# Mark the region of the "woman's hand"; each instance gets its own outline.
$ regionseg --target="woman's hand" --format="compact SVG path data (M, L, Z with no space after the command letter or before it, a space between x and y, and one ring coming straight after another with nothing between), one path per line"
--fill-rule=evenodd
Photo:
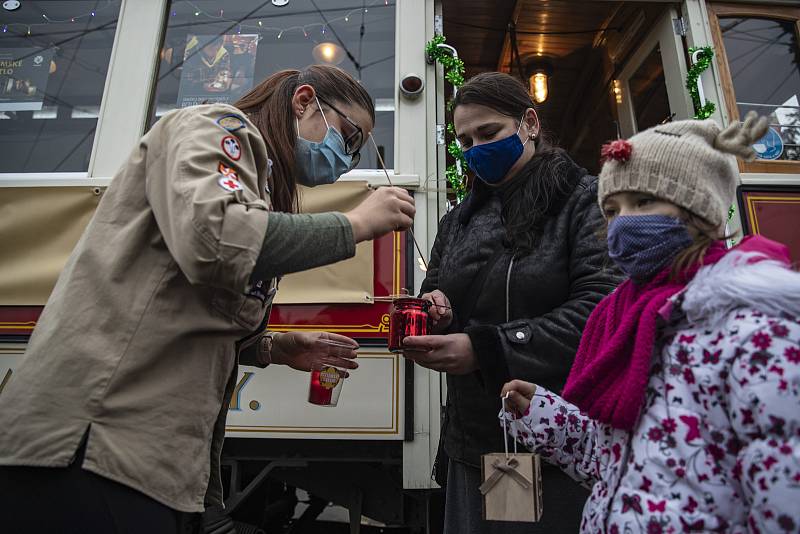
M440 333L448 328L452 321L453 317L451 305L447 296L441 291L437 289L429 293L423 294L421 298L432 303L428 313L431 320L433 333Z
M536 390L536 385L529 382L518 380L512 380L503 386L501 394L501 398L509 395L505 402L507 411L514 411L518 417L522 417L528 410L530 406L532 398Z
M319 363L345 369L358 369L358 363L354 361L357 356L356 351L360 346L353 340L341 335L324 332L289 332L275 335L271 352L272 362L277 364L286 365L294 369L309 372L313 365ZM328 341L338 344L335 346L324 342Z
M357 243L378 238L390 232L406 230L411 227L415 213L414 199L406 190L396 187L381 187L376 190L355 208L345 214L352 226L354 239Z
M471 341L468 335L461 333L457 334L406 337L403 342L403 356L424 367L437 371L460 375L467 374L478 369L477 359L474 352Z

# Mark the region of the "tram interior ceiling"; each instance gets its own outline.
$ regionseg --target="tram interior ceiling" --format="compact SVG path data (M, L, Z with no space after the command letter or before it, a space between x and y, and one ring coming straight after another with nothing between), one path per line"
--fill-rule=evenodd
M444 0L443 5L444 32L448 43L456 48L466 67L466 79L481 72L497 70L518 77L530 85L532 98L540 92L542 83L546 83L546 99L537 105L544 129L554 143L568 151L572 158L593 173L600 172L599 147L620 134L617 106L620 95L618 78L623 67L672 4L647 2L610 2L559 0L523 0L499 2L486 2L482 0ZM670 118L663 68L656 47L629 81L630 93L641 130ZM546 80L533 78L538 71L546 73Z

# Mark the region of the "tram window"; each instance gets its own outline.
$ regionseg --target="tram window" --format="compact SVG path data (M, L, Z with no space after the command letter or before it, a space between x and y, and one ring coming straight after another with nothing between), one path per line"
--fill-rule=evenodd
M3 156L0 160L0 173L87 172L119 13L121 0L96 1L47 1L25 0L16 10L0 10L0 140Z
M660 48L656 46L631 77L628 82L636 121L637 130L641 131L669 120L671 114L669 105L667 89Z
M744 17L719 17L719 26L725 50L738 116L743 118L750 109L769 116L770 131L763 141L754 145L759 158L767 159L800 161L800 47L798 43L797 25L795 21Z
M190 2L172 0L169 6L163 47L160 54L160 65L149 125L171 110L196 104L217 102L232 103L269 75L283 69L301 69L312 64L335 64L357 78L375 99L376 123L373 133L389 167L394 157L395 2L382 0L355 2L351 0L294 0L282 6L260 0L239 0L235 3L209 0ZM378 168L377 155L365 146L358 168Z

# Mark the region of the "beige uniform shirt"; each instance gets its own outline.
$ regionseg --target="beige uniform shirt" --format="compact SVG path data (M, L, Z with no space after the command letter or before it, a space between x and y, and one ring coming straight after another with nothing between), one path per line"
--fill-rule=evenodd
M0 396L0 465L63 466L70 464L83 438L88 436L83 468L138 490L173 509L189 512L203 511L205 504L220 504L222 496L219 460L228 405L237 374L236 341L252 334L267 313L273 291L269 280L259 289L248 283L266 235L269 209L267 147L255 126L235 107L216 104L183 109L165 115L139 143L107 189L94 216L64 268L29 343L25 357Z

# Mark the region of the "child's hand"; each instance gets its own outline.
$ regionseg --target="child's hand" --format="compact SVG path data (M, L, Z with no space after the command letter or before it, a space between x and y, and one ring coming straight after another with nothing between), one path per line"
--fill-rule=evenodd
M512 380L504 385L501 393L501 397L509 396L505 402L507 410L516 412L517 416L521 417L527 412L536 389L536 385L532 383L519 380Z

